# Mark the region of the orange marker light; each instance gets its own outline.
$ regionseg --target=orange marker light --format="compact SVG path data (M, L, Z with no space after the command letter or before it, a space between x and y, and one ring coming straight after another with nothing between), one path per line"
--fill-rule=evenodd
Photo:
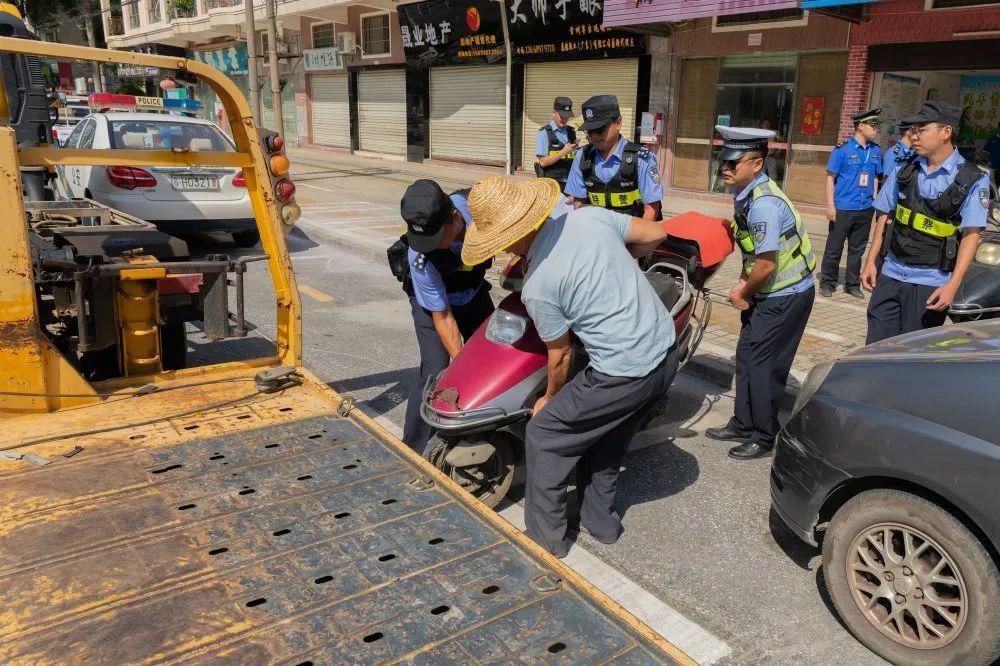
M277 176L282 175L288 172L290 167L289 159L283 155L272 155L269 160L269 168L272 174Z

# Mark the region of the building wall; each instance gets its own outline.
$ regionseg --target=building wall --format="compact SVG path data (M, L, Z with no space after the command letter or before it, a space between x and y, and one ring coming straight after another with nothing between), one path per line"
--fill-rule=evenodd
M345 67L381 66L382 65L402 64L405 62L397 11L390 12L390 56L378 58L361 57L360 48L362 39L361 20L362 15L382 11L381 9L363 6L353 6L348 8L348 24L347 29L355 34L359 51L352 56L345 58Z
M792 51L812 49L843 49L847 47L850 29L850 24L845 21L810 12L805 26L778 28L764 28L749 26L740 30L713 31L712 19L699 19L678 27L672 33L675 54L682 57L697 56L741 54L760 52ZM760 46L748 46L748 35L760 33Z

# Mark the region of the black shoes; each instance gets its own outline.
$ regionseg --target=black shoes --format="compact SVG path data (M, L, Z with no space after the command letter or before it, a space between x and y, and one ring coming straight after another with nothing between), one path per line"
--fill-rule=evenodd
M845 288L845 293L851 296L861 300L865 299L864 292L858 287Z
M742 460L749 460L769 456L772 452L772 446L765 447L753 442L747 442L729 450L728 455L732 458Z
M834 289L827 286L820 285L819 290L819 295L823 297L828 298L832 297L833 293L834 293Z
M746 442L749 440L749 436L733 429L727 424L725 426L707 429L705 433L706 437L714 440L723 441L733 441Z

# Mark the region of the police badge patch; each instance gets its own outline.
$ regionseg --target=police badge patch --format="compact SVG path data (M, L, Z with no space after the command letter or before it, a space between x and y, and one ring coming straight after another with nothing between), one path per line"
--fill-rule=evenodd
M757 223L752 226L752 231L755 244L759 244L763 242L766 236L766 223Z
M978 193L980 198L980 202L984 209L988 209L990 204L989 190L986 188L981 188Z

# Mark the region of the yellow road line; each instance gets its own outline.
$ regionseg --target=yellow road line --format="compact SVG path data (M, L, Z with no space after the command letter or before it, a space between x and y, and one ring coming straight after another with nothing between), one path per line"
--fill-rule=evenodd
M300 293L304 294L319 302L329 302L333 300L333 297L319 290L307 285L299 285L299 289Z

